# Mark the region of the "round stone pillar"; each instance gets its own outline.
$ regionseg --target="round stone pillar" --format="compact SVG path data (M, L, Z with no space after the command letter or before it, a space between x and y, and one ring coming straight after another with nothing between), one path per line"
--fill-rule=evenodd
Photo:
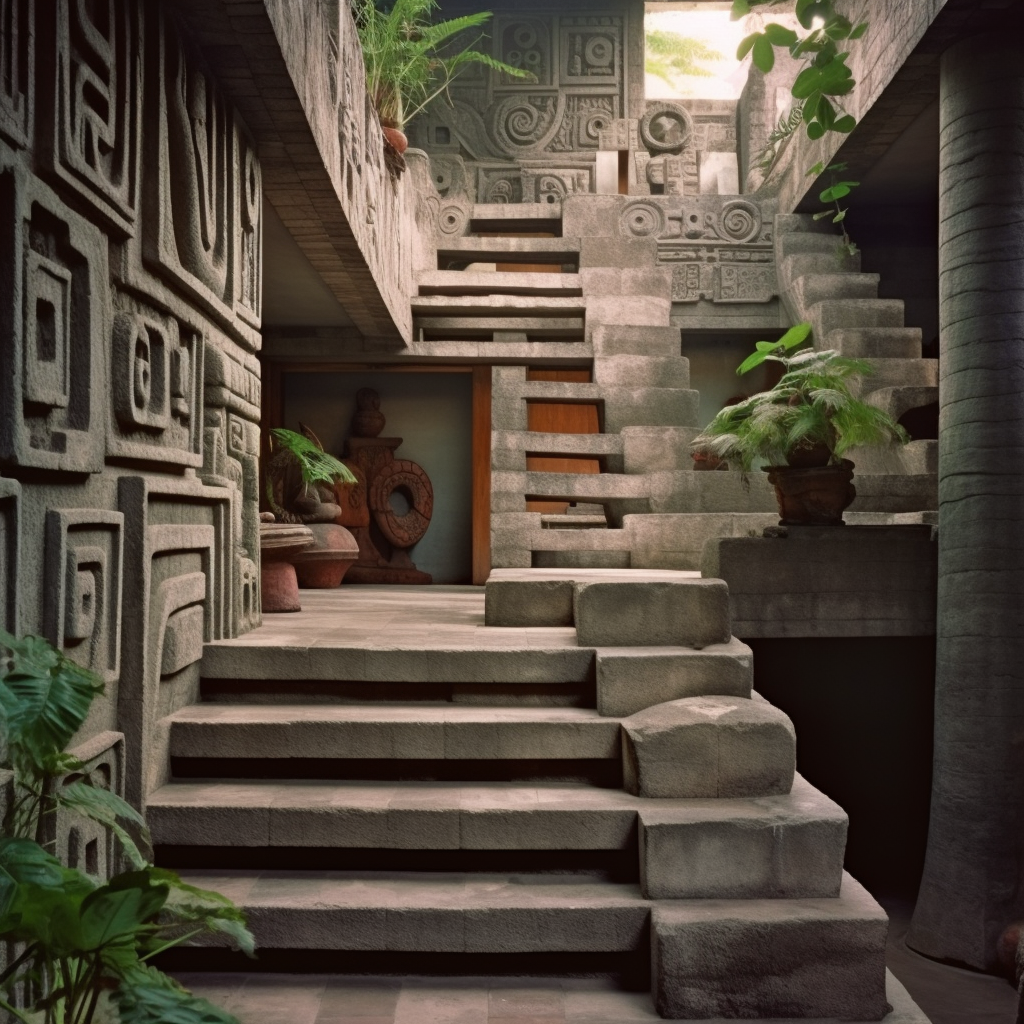
M1024 67L1017 33L990 31L967 38L943 54L941 68L940 159L940 349L939 564L934 776L927 862L908 941L919 952L985 969L994 969L996 940L1008 922L1024 917Z

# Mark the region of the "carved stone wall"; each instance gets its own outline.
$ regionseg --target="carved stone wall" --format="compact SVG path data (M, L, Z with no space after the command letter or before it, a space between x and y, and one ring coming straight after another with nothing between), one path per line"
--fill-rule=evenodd
M161 721L196 696L203 641L243 633L259 623L258 479L262 180L255 144L225 90L177 24L172 6L146 0L22 0L0 5L0 623L13 632L42 634L103 679L106 687L79 739L114 786L140 805L167 768ZM107 856L82 832L61 836L62 848L102 874Z
M430 154L433 184L443 196L465 193L475 203L556 202L569 196L610 190L600 180L601 154L611 157L612 191L618 191L618 152L628 152L628 194L685 194L739 192L736 168L736 101L683 100L647 102L644 97L644 5L626 0L606 0L602 3L569 2L550 7L505 2L491 5L495 12L484 47L500 60L532 72L537 81L526 82L476 66L460 75L451 90L452 106L438 101L409 127L410 141ZM462 14L463 6L450 0L442 5L445 16ZM723 165L734 173L722 175Z

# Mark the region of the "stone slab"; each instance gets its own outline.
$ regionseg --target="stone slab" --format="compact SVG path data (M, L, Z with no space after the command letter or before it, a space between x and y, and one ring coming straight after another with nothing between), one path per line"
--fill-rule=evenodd
M786 538L720 538L707 541L701 567L707 575L727 580L734 632L744 638L870 636L921 636L934 634L937 578L937 542L929 526L848 526L832 529L790 529Z
M753 657L749 647L732 637L727 643L709 645L700 650L686 647L664 647L653 650L633 647L603 647L597 649L596 670L597 708L601 715L627 717L654 705L686 697L711 695L750 696L753 672Z
M748 799L694 801L683 808L648 802L639 810L641 889L649 899L752 899L768 897L785 899L838 897L840 891L848 821L845 811L796 775L791 793L782 796Z
M795 730L787 715L765 701L733 697L709 696L680 699L654 706L622 720L623 765L624 787L630 792L645 798L715 798L771 796L789 793L793 784L796 758Z
M721 581L687 579L679 582L593 583L576 583L574 593L574 616L580 646L686 646L699 648L728 641L731 636L726 585Z
M657 904L652 913L652 978L656 1006L661 1016L703 1019L723 1016L731 1018L835 1017L851 1020L882 1020L890 1010L886 1000L885 946L888 921L883 911L858 882L844 874L841 895L838 899L788 900L699 900Z

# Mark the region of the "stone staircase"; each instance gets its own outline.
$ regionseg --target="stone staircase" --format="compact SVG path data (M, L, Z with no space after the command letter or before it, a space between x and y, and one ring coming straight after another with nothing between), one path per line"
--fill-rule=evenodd
M694 472L688 444L700 429L697 392L690 388L688 361L681 356L680 328L671 326L671 269L658 264L657 242L648 238L564 236L561 206L538 203L472 207L453 213L450 235L442 211L435 260L420 273L413 305L415 336L409 354L437 360L484 359L494 364L492 406L492 564L498 568L697 568L707 539L754 535L777 521L775 497L763 474ZM808 217L777 217L775 241L780 293L791 320L811 320L818 344L870 359L875 367L865 397L899 418L931 405L937 397L937 364L920 358L920 330L903 327L903 302L877 298L878 276L860 273L859 256L841 261L834 255L836 240ZM848 521L883 525L937 507L937 441L915 440L903 450L855 451L857 497ZM531 429L531 411L542 404L593 408L593 433ZM551 380L550 368L582 370L573 380ZM587 461L587 471L552 470L560 461ZM567 514L527 510L568 504ZM568 223L570 232L586 229L578 217Z
M188 881L222 891L246 909L267 969L361 973L616 974L632 985L650 976L655 1005L663 1018L826 1018L877 1021L886 1015L885 915L843 868L845 813L795 774L795 744L790 720L751 692L752 655L730 635L726 586L685 573L524 573L496 574L485 596L472 588L352 588L303 594L306 611L296 616L266 616L266 625L242 638L207 644L202 666L202 702L168 718L172 777L146 801L159 863L178 869ZM198 948L179 968L248 970L225 951Z

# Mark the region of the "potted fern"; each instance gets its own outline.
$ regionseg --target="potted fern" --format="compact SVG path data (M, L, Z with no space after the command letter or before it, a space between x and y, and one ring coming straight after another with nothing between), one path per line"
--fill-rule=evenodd
M388 141L400 155L408 147L403 127L440 95L445 95L456 76L469 65L474 63L520 79L537 80L532 73L505 63L478 49L482 34L461 48L452 44L456 36L485 24L491 18L491 12L481 12L435 22L431 19L438 7L436 0L352 0L352 9L363 52L368 93Z
M760 460L776 492L782 524L842 524L842 514L857 494L852 484L854 464L843 456L854 447L906 443L910 437L887 413L857 398L851 387L872 370L868 362L841 356L837 351L807 349L789 354L810 338L811 324L793 326L778 342L758 342L755 351L736 370L741 375L769 360L781 363L786 371L774 387L723 409L692 443L693 449L719 457L747 473Z

